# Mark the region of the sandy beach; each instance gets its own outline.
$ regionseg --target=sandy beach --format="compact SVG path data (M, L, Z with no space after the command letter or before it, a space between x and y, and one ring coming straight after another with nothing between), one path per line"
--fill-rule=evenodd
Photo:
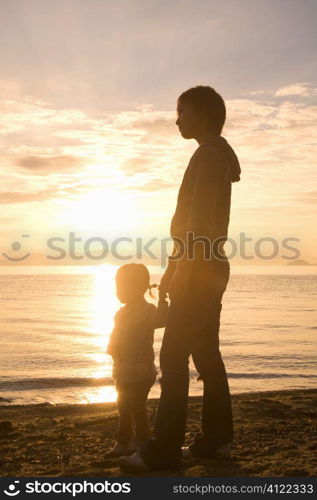
M115 459L105 459L105 454L112 444L112 438L117 422L117 409L114 403L83 405L58 405L0 406L0 464L2 476L28 477L33 476L58 477L69 476L108 477L120 476L121 472ZM180 471L163 471L146 475L151 476L185 476L189 477L252 476L317 476L317 389L239 394L232 397L233 403L235 436L231 461L189 458L183 461ZM186 442L199 428L201 397L190 397L189 405ZM153 423L158 400L149 400L148 405L152 423Z

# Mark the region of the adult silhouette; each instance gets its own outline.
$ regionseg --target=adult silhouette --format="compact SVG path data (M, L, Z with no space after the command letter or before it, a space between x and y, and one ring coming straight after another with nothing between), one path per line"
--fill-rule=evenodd
M230 267L223 247L227 237L231 199L231 183L240 180L240 166L234 151L221 135L226 116L225 104L222 98L213 88L206 86L197 86L182 93L177 102L177 125L182 136L186 139L195 139L199 145L191 159L185 172L178 196L176 210L171 223L171 235L175 242L173 253L159 287L161 298L169 294L170 308L160 354L161 382L161 393L153 438L147 441L139 451L129 457L120 457L119 462L122 469L132 472L138 472L180 466L185 435L189 377L188 361L191 354L204 386L203 395L201 429L187 451L199 457L229 456L233 435L231 401L226 372L219 348L219 330L222 297L229 279Z

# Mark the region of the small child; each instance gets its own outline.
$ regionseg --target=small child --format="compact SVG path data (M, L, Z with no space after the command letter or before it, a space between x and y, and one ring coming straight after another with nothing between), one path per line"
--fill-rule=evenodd
M113 370L112 375L116 385L119 417L115 446L107 453L106 457L112 457L126 455L131 453L150 437L150 430L146 405L148 394L156 379L157 372L154 361L155 357L153 348L154 330L165 326L168 312L168 302L160 298L157 309L153 304L146 301L144 297L145 291L150 290L157 285L150 285L150 277L148 269L142 264L128 264L119 268L116 275L116 290L118 299L125 305L119 309L114 318L115 324L108 343L107 353L113 357Z

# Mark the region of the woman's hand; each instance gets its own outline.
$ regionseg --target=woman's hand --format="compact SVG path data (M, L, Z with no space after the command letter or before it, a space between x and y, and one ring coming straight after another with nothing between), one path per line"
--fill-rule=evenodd
M159 292L159 298L164 301L167 297L167 293L169 293L170 282L171 282L173 275L174 275L177 268L177 261L169 259L168 267L167 268L161 280L158 288Z
M181 263L177 268L173 276L169 285L169 291L168 291L170 299L176 298L182 300L183 300L189 297L191 289L190 284L191 279L193 270L191 263Z

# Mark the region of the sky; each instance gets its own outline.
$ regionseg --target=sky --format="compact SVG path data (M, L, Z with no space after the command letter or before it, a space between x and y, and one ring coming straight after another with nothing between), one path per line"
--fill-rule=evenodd
M175 125L177 96L187 88L200 84L211 85L225 98L227 109L227 121L223 133L238 155L242 169L241 182L233 185L232 208L229 236L238 242L241 232L251 239L249 250L259 238L274 237L281 248L283 238L295 237L301 258L317 262L316 238L315 234L317 191L316 183L317 123L316 33L317 3L313 0L230 0L219 2L212 0L53 0L0 0L1 15L0 28L0 140L1 202L0 251L17 257L25 252L44 252L49 238L60 237L67 240L71 231L81 238L102 237L109 241L119 237L168 238L170 221L175 208L178 189L188 162L198 144L181 138Z

